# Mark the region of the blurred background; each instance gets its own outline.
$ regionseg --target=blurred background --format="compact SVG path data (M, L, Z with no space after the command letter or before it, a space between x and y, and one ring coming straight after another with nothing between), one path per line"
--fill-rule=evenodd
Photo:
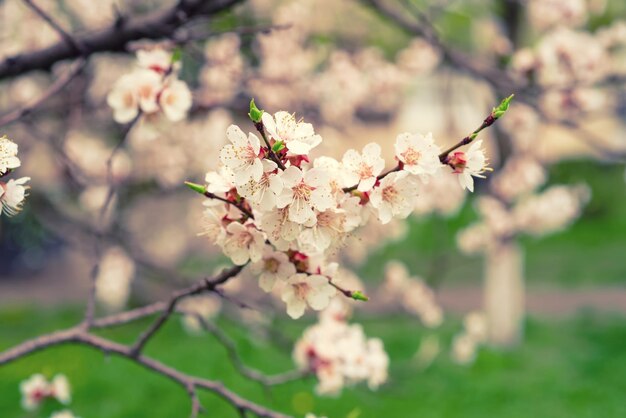
M246 115L251 96L266 111L288 110L312 123L325 140L314 154L340 158L348 147L360 150L368 141L388 145L382 152L392 162L394 138L401 132L431 132L441 146L454 144L477 128L500 100L515 92L513 104L503 119L481 134L494 171L478 182L474 194L463 193L452 173L425 186L414 213L405 221L360 229L338 253L346 282L365 290L371 301L354 306L352 321L361 323L368 336L380 337L390 358L389 381L374 393L364 386L348 387L339 396L316 395L312 378L267 389L240 374L215 336L201 332L188 321L170 321L146 352L186 372L217 379L247 398L296 416L312 411L330 418L407 417L617 417L626 416L626 127L626 3L620 0L284 0L246 0L213 15L186 21L165 37L155 34L88 57L87 64L66 86L33 109L13 118L12 112L37 102L74 64L66 59L48 67L10 74L0 65L0 131L20 145L20 176L31 177L29 196L20 215L0 218L0 351L45 332L73 325L82 317L94 264L98 264L98 315L102 315L164 299L171 291L228 265L228 260L198 232L202 232L202 198L183 187L185 179L202 184L206 171L215 170L229 123L254 131ZM189 397L178 386L129 362L80 347L63 345L0 367L0 410L3 417L48 417L54 406L27 413L20 408L19 382L34 373L66 373L73 387L72 410L81 417L187 417ZM293 369L292 345L315 319L314 314L294 322L287 317L279 298L260 292L253 277L244 275L225 287L227 298L205 297L187 306L217 325L232 339L242 362L269 374ZM187 119L179 122L144 117L129 130L115 122L106 98L117 80L136 66L135 50L155 43L182 54L180 78L191 88L194 100ZM78 39L123 18L134 19L173 7L173 0L37 0L39 6ZM62 43L57 32L21 0L0 0L0 61ZM237 411L211 394L200 397L211 417L238 417ZM148 321L142 321L102 334L129 343Z

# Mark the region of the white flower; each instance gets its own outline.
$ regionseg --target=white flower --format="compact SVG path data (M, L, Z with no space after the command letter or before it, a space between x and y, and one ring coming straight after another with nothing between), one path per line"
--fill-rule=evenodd
M71 402L71 398L70 387L69 382L66 376L62 374L58 374L54 376L54 377L50 385L50 394L55 398L61 403L65 405L69 404Z
M277 165L272 161L265 159L262 161L263 167L263 172L259 180L251 179L247 182L237 187L237 191L252 204L256 206L263 211L269 211L276 207L276 196L282 192L283 188L283 183L279 175L276 171Z
M247 137L244 133L237 125L230 125L227 131L227 137L231 143L224 146L220 153L220 159L222 163L234 173L234 178L235 184L240 185L252 180L258 182L263 174L263 164L259 158L260 146L260 142L258 137L251 133Z
M328 306L332 297L336 294L336 289L330 285L326 277L319 275L309 275L302 273L298 273L289 278L282 292L281 298L287 304L287 314L295 320L303 315L307 305L316 310L322 310Z
M178 80L172 80L164 87L159 96L159 103L164 114L170 121L176 122L185 119L192 104L192 94L185 82Z
M244 265L249 259L253 262L260 260L265 240L263 234L255 228L253 224L243 225L237 222L232 222L225 228L228 234L223 243L223 251L236 265Z
M221 166L218 172L215 171L207 172L205 176L205 181L208 187L205 189L211 193L226 193L235 187L234 180L234 176L232 172L227 168L225 166Z
M333 243L337 241L340 236L346 232L346 219L347 221L346 211L339 209L329 209L322 212L317 212L314 226L308 228L304 228L298 238L298 242L304 252L321 252L330 247Z
M480 148L482 144L482 140L478 140L470 146L466 153L461 151L456 152L448 159L448 163L454 168L454 173L458 174L459 183L463 189L467 189L472 193L474 190L474 184L473 177L486 178L482 173L490 170L487 166L487 159L482 148Z
M488 330L488 324L487 319L484 313L475 311L467 314L463 320L465 329L467 334L477 342L482 343L487 340Z
M23 185L31 179L28 177L24 177L16 180L12 179L5 183L0 182L0 213L3 213L10 217L15 215L21 211L28 187L28 186Z
M29 379L25 380L20 383L20 390L22 394L22 407L26 410L31 411L37 408L45 398L50 397L50 388L49 384L43 375L39 374L34 374Z
M259 275L259 286L266 292L271 292L274 286L277 281L286 281L296 273L296 268L290 261L288 256L284 252L274 251L272 247L268 245L266 245L263 250L262 258L257 262L251 265L252 272Z
M115 84L113 88L107 97L107 102L114 112L114 120L119 123L127 123L133 120L139 114L139 110L145 113L153 113L159 110L159 106L157 102L157 98L162 86L162 77L154 71L140 69L121 77Z
M373 207L377 209L378 217L382 224L390 222L393 217L406 218L414 208L417 195L417 183L413 177L409 176L409 172L404 171L392 173L383 178L370 195L370 202Z
M370 389L374 390L387 381L388 373L389 358L384 349L383 341L377 338L373 338L367 341L367 353L365 359L365 365L368 371L367 373L368 377L368 385Z
M51 418L80 418L75 415L69 410L65 409L67 410L58 411L53 413L50 417Z
M220 203L222 202L211 200L207 200L203 203L206 208L203 212L202 223L202 232L198 234L201 236L206 236L214 244L222 246L226 237L226 231L224 223L226 215L226 210L220 205L216 204L216 202Z
M426 135L416 134L404 133L397 136L394 147L396 156L403 164L403 169L413 174L420 176L423 181L427 181L429 176L435 175L442 165L439 159L440 149L434 142L431 132Z
M321 143L322 139L319 135L315 134L312 124L301 122L297 122L294 115L284 111L278 111L273 117L268 113L263 113L262 120L264 126L268 134L276 141L283 141L289 152L295 155L306 155L315 147Z
M350 149L344 154L342 161L343 165L346 169L344 175L346 179L345 181L349 186L358 185L357 190L363 192L367 192L373 188L378 176L384 168L385 162L381 156L381 147L375 143L369 143L363 149L360 155L356 150Z
M18 150L18 145L10 140L5 136L0 137L0 174L3 174L10 170L18 167L22 164L17 156Z
M335 206L335 201L333 198L328 178L324 171L315 168L303 173L300 169L294 166L290 166L283 172L281 177L285 188L278 198L277 205L280 209L289 206L289 220L300 224L304 224L310 222L315 219L315 214L314 210L323 211Z
M260 221L262 229L268 236L269 241L280 251L287 251L290 247L290 243L296 239L301 230L301 226L298 224L289 220L289 207L278 209L269 212L262 213Z

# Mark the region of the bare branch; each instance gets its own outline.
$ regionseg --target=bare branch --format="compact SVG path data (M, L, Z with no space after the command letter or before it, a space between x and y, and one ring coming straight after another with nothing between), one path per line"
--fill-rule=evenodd
M65 40L46 48L31 52L26 52L8 58L0 63L0 80L22 74L35 70L49 70L56 62L102 52L119 52L124 51L129 43L141 39L157 39L170 38L180 26L195 18L203 16L211 16L228 9L243 0L183 0L164 10L157 11L148 15L134 18L126 18L121 16L107 28L95 32L79 35L73 37L79 45L84 45L84 52L79 51Z
M258 382L265 386L271 386L278 385L301 379L309 375L308 371L295 370L275 375L267 375L255 369L246 366L238 354L236 344L227 334L214 324L207 320L202 316L195 313L182 310L179 310L180 313L193 316L200 324L204 330L211 333L226 350L229 357L234 366L241 375Z
M226 282L226 281L240 273L244 266L235 266L225 270L213 279L207 279L189 288L175 292L171 297L165 309L161 314L146 331L139 336L131 349L134 356L139 355L145 345L160 329L174 312L177 304L180 300L186 297L215 289L215 287Z
M87 61L81 58L76 62L68 72L58 79L40 96L23 107L12 111L0 117L0 127L14 122L32 113L49 99L61 91L85 68Z
M63 29L61 25L35 3L34 0L23 0L23 2L45 21L56 31L67 44L73 48L82 55L86 54L86 50L84 46L81 42L76 39L70 34Z
M112 354L127 358L158 374L168 378L177 383L185 389L192 399L192 417L195 411L199 411L199 402L195 393L197 388L202 388L213 392L231 404L239 411L243 410L251 412L262 418L288 418L290 416L270 410L243 398L226 388L222 383L185 374L152 358L141 355L137 356L130 347L90 334L81 327L76 327L41 336L21 344L0 354L0 365L6 364L33 353L53 346L72 343L89 346L108 354Z

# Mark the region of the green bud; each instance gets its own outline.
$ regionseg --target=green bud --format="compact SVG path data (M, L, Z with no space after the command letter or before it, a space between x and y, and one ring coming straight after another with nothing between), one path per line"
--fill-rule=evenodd
M369 298L361 292L359 291L352 291L351 294L352 299L360 301L369 301Z
M492 116L496 119L500 118L507 111L509 107L510 103L514 96L514 94L511 94L510 96L502 100L498 107L492 109Z
M272 151L276 152L275 153L279 152L283 149L285 148L284 142L282 141L277 141L272 147Z
M263 115L263 110L258 109L255 104L254 99L251 99L250 104L250 111L248 114L251 120L255 123L257 123L261 121L262 113Z
M192 190L200 194L205 194L206 190L205 186L197 184L187 181L185 181L185 185Z

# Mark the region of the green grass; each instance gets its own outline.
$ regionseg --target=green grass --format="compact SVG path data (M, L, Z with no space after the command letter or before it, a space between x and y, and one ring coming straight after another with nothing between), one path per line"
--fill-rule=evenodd
M361 418L398 417L526 418L530 416L555 418L598 417L626 417L626 354L623 344L626 339L625 317L593 314L588 312L566 320L529 320L526 329L526 343L520 348L510 352L482 349L475 364L468 367L453 365L444 351L427 370L420 370L412 359L425 332L416 321L405 318L370 318L361 320L368 335L382 337L391 357L390 382L377 392L371 392L362 386L346 389L339 398L318 397L313 393L314 381L309 379L264 391L259 385L238 375L227 359L224 349L208 336L189 336L172 320L148 347L147 353L184 371L224 381L226 385L244 396L287 413L301 416L308 410L334 418L343 418L358 408ZM0 368L0 417L47 417L56 406L49 405L37 414L26 414L19 409L18 383L33 373L66 373L73 385L74 400L70 408L84 418L186 417L190 408L184 390L169 381L127 361L83 347L66 346L39 353ZM0 313L0 349L6 348L38 333L69 325L78 318L77 310L46 311L22 309ZM269 373L290 370L293 366L288 349L275 347L270 341L248 338L241 326L222 320L225 330L236 339L241 354L247 364ZM210 394L202 394L202 401L210 417L235 418L239 416L229 405ZM104 334L123 342L131 342L141 323ZM280 323L282 332L289 338L296 338L306 325L302 320ZM439 333L446 347L459 324L453 322Z
M565 184L588 183L592 192L592 197L581 218L566 230L541 238L523 237L526 260L526 275L530 285L540 285L573 287L601 285L626 285L626 263L623 258L626 251L626 189L623 166L595 164L583 161L571 161L558 164L550 169L550 178L554 183ZM386 262L391 259L403 260L413 273L420 275L435 285L443 281L447 284L480 283L482 275L482 260L478 257L468 257L460 254L455 245L455 232L477 219L469 201L457 217L446 219L435 217L409 220L409 233L405 239L385 246L372 254L360 269L361 276L369 280L380 280Z

